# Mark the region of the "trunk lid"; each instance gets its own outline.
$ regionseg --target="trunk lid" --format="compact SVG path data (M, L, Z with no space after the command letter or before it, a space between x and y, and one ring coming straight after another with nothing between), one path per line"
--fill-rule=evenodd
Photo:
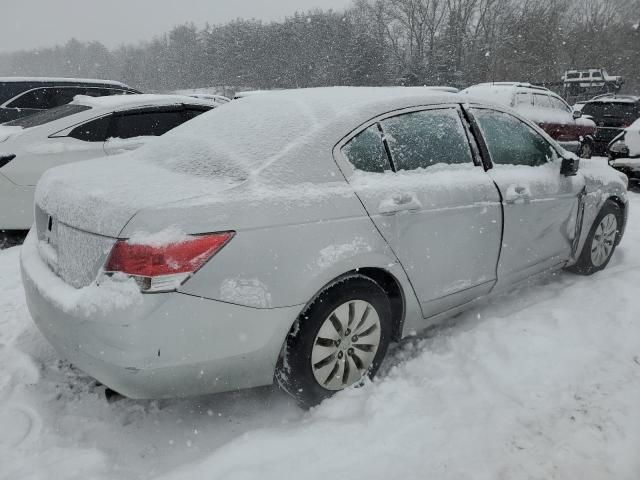
M38 184L35 197L37 208L57 221L75 229L102 236L116 238L134 215L140 210L208 194L222 192L239 184L240 180L222 177L204 178L168 170L148 162L133 159L129 153L115 157L97 159L58 167L48 171Z
M35 223L40 256L53 272L70 285L80 288L90 285L96 278L116 240L131 218L141 209L159 207L165 204L231 188L238 182L227 179L204 179L173 172L145 162L133 161L127 154L115 159L100 159L78 163L53 169L46 173L36 189Z

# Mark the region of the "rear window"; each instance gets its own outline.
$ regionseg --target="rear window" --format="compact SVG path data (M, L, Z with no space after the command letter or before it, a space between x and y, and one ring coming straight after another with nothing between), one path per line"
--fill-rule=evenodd
M633 121L638 118L638 106L634 103L616 103L594 102L585 104L582 110L583 114L592 116L597 119L611 118L622 119L626 121Z
M67 104L62 106L40 112L5 123L4 125L13 126L19 126L25 128L29 128L39 126L84 111L92 109L88 106L71 104Z

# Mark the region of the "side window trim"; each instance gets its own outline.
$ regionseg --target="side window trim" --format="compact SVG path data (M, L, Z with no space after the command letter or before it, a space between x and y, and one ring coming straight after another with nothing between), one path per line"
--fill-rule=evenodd
M36 110L40 111L44 109L41 109L21 107L15 107L10 105L19 100L23 97L35 91L51 88L49 85L45 87L36 87L22 92L14 97L10 99L2 105L2 108L8 108L24 110Z
M74 130L78 127L90 122L106 117L113 115L112 113L105 114L90 118L91 119L86 119L82 121L58 131L49 135L48 138L53 138L66 137Z

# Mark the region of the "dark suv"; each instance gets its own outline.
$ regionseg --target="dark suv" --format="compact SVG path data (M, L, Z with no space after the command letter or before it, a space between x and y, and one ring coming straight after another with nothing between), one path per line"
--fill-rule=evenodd
M637 119L640 118L640 97L635 96L617 95L606 95L595 98L585 103L581 110L583 115L591 117L596 124L596 131L594 137L594 153L597 155L606 155L607 151L607 147L611 141L621 133Z
M4 123L9 121L71 102L76 95L103 96L125 94L136 94L140 92L119 82L104 80L91 80L64 78L27 78L7 77L0 79L0 123Z

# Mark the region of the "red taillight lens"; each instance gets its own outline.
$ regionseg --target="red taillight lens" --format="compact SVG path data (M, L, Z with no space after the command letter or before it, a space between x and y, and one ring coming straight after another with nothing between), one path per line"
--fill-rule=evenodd
M146 284L139 280L173 276L177 279L181 278L180 283L201 268L205 263L231 240L236 232L222 232L218 233L191 237L185 240L164 245L150 245L131 243L125 240L118 241L114 246L104 268L106 273L123 273L135 277L142 286ZM147 291L153 288L142 288ZM147 286L154 282L146 282Z

